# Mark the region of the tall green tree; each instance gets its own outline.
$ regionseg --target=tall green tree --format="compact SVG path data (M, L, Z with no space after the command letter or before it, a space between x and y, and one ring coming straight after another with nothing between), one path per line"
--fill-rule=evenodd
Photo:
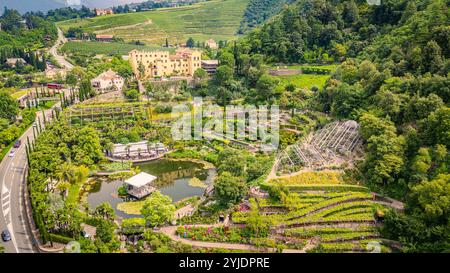
M215 197L222 205L226 206L230 206L238 203L246 196L248 188L243 178L234 176L228 172L222 172L214 183L214 193Z
M149 198L146 199L144 204L141 210L141 214L142 214L147 224L152 227L160 226L161 225L172 220L174 216L175 208L170 197L165 195L158 191L154 191Z
M0 118L6 119L10 121L13 121L17 115L19 111L19 109L17 101L13 99L9 93L5 91L0 91Z

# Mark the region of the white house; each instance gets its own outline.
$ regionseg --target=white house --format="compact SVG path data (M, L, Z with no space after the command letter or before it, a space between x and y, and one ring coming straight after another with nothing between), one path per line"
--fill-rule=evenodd
M91 83L93 87L94 88L100 93L102 93L112 91L122 91L122 90L124 83L124 79L119 75L115 72L110 69L110 70L104 72L95 78L91 80Z

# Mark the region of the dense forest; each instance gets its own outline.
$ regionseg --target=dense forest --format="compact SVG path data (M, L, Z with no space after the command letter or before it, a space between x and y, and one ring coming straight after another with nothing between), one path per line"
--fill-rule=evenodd
M0 18L0 23L1 27L0 34L0 67L2 70L24 75L37 71L44 71L46 68L47 59L43 49L52 45L56 39L57 31L53 23L38 16L28 14L21 16L17 11L5 9L3 14ZM0 87L7 87L20 86L25 82L17 75L7 78L1 77ZM10 58L21 58L26 62L18 61L12 66L6 62Z
M285 5L293 2L295 0L250 0L250 1L245 11L243 19L242 19L238 33L242 34L252 29L265 22L270 18L281 11Z
M366 1L314 0L299 0L285 9L267 23L251 32L234 45L230 45L220 53L219 59L222 65L218 69L218 83L223 82L222 77L234 74L235 79L243 77L252 97L279 103L280 93L288 91L274 90L274 79L257 73L261 58L270 63L342 63L323 89L315 90L314 98L310 102L310 108L328 113L337 118L357 120L361 125L360 132L366 144L366 159L359 163L354 175L373 190L405 201L406 207L404 215L393 212L387 215L384 231L386 237L401 241L408 252L441 252L450 250L450 176L448 172L450 156L448 150L450 145L449 70L450 38L449 1L439 0L385 0L378 6L369 6ZM236 86L228 82L229 90Z
M17 11L5 9L3 14L0 18L1 29L0 32L0 50L7 49L12 53L15 49L20 48L28 50L36 50L53 44L57 34L57 30L53 23L32 14L21 16Z
M94 17L95 13L90 9L85 6L80 7L82 8L78 8L66 7L50 10L45 13L40 11L36 12L28 12L24 15L31 15L36 16L47 19L47 20L55 22L79 18L87 18Z

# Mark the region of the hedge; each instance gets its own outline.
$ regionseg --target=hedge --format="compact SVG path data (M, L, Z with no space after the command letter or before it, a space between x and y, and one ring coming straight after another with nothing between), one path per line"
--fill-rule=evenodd
M51 241L64 244L68 244L70 242L75 241L75 239L70 237L63 236L63 235L49 233L49 237L51 240Z

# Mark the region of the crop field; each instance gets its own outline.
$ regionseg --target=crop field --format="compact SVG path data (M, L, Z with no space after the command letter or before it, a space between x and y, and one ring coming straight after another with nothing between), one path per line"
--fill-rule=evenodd
M143 41L151 45L160 45L164 44L166 37L170 44L176 44L185 43L188 38L192 37L197 41L203 42L210 38L217 40L229 40L235 37L246 6L249 0L215 0L187 6L161 9L152 11L135 13L122 14L84 19L76 19L57 23L65 32L71 27L82 27L85 32L94 32L98 34L110 34L125 39L126 41L137 40Z
M71 41L64 44L61 50L64 52L71 53L77 52L82 54L89 55L93 54L96 55L128 55L129 52L134 49L147 51L158 50L167 50L169 49L155 46L148 46L136 45L125 43L113 42L109 43L97 42L92 42L88 41L78 42Z

